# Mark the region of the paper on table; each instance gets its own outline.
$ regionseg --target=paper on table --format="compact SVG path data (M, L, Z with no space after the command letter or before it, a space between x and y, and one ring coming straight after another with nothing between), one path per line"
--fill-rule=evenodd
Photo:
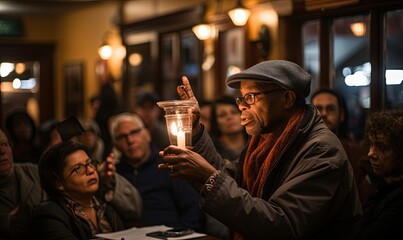
M158 225L160 226L155 226L139 228L135 228L135 227L125 230L111 233L99 234L95 235L96 237L105 238L103 239L122 240L148 240L152 239L156 240L156 238L150 237L145 236L146 233L148 233L156 231L164 231L169 229L171 228L163 225ZM196 238L204 236L206 236L206 234L198 233L193 233L188 235L180 237L166 238L169 240L176 240L189 239Z

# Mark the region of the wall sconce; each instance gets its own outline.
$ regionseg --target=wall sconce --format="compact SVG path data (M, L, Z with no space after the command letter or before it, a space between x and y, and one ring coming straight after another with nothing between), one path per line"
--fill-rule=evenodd
M98 53L101 58L101 59L106 60L110 59L112 57L113 51L112 47L106 43L102 44L98 49Z
M251 13L248 9L244 7L241 1L242 0L238 0L237 2L237 6L234 8L228 11L228 15L229 15L233 23L237 26L244 26L248 20L249 17Z
M359 37L361 37L365 35L366 33L366 25L365 23L360 21L361 22L355 22L350 25L350 27L354 36Z
M102 60L108 60L112 57L113 53L113 49L111 45L110 44L109 45L107 40L111 33L112 32L108 31L103 34L102 43L102 44L98 49L98 53Z

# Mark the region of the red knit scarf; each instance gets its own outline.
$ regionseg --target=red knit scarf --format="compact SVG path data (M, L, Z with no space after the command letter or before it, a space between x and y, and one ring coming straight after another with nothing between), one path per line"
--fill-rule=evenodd
M285 146L289 143L295 134L305 114L305 110L301 110L291 117L284 127L270 134L265 138L259 135L252 136L250 143L245 156L245 161L243 167L243 187L254 197L262 197L262 190L272 164L283 150ZM234 237L235 240L247 239L245 237L235 232Z

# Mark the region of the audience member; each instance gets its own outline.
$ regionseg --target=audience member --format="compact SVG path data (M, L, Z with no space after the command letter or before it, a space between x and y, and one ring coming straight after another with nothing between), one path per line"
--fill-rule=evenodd
M402 236L403 216L403 110L387 110L389 111L377 112L370 115L366 121L365 130L369 147L368 157L369 157L373 172L379 180L375 194L373 195L364 203L363 208L364 215L363 219L364 239L398 239Z
M84 132L76 137L76 140L80 143L87 147L90 153L91 160L92 159L99 161L103 159L104 145L104 144L100 135L100 130L96 122L92 119L86 118L88 119L81 119L79 120L84 130Z
M56 127L59 123L59 121L55 119L51 119L46 121L39 126L39 144L41 153L45 151L49 146L55 145L62 142L62 140L59 132L57 131Z
M45 195L41 188L38 172L37 165L28 162L24 163L14 163L11 145L4 131L0 130L0 214L0 239L12 239L16 240L21 239L29 239L28 228L28 220L34 206L35 206L45 199Z
M114 208L100 197L95 194L99 193L100 185L100 178L97 171L98 161L91 159L88 150L84 145L72 141L68 141L49 147L42 155L39 165L39 173L41 185L49 197L49 201L41 202L33 212L32 221L33 238L42 240L45 235L47 239L93 239L97 233L107 233L125 229L124 224L119 215ZM127 204L131 204L138 205L139 197L126 201ZM141 208L138 208L136 214L139 214Z
M100 128L101 136L105 146L104 150L103 159L104 159L109 155L112 150L112 142L109 133L109 127L110 119L115 115L121 112L122 108L119 100L117 96L111 83L106 83L101 86L101 90L99 96L100 104L98 109L96 113L95 120Z
M196 187L201 197L200 205L203 210L235 231L233 239L358 239L362 212L360 201L354 181L353 171L341 143L320 119L319 113L312 106L305 104L305 98L309 95L311 76L296 64L282 60L274 60L260 63L248 69L227 77L227 86L240 90L242 96L236 99L241 112L241 120L251 138L250 142L241 156L235 180L224 171L217 169L211 165L222 160L200 124L195 123L194 132L194 145L192 149L182 149L175 146L170 146L160 153L165 163L158 165L160 169L169 169L172 177L186 180ZM195 99L189 80L184 76L183 85L176 88L181 99Z
M139 190L143 200L143 211L140 224L144 226L162 224L173 227L186 227L201 231L201 217L203 215L198 206L198 194L189 184L183 181L176 180L172 180L167 172L159 172L157 168L158 164L162 163L162 159L158 154L158 149L151 142L150 132L145 127L141 119L138 115L131 113L123 113L116 116L112 121L110 130L114 145L121 153L122 157L116 167L116 171L126 178Z
M226 166L228 163L238 159L243 149L246 145L248 139L247 134L244 127L241 123L241 113L236 102L234 98L229 96L225 96L220 98L215 101L212 108L211 123L211 136L218 152L222 157Z
M211 117L212 111L212 102L207 100L201 100L200 102L199 100L200 116L200 123L204 125L204 129L209 133L210 133Z
M136 103L134 111L137 115L141 117L145 126L151 134L151 138L153 143L160 151L169 145L169 140L165 122L161 120L160 115L161 117L161 109L156 104L157 101L159 101L159 97L157 93L151 92L144 92L137 95L136 99Z
M91 115L91 118L95 118L99 109L101 105L101 100L100 96L96 95L90 98Z
M5 133L0 128L0 224L0 238L10 240L30 239L29 226L29 218L34 207L47 198L45 193L41 188L39 175L37 165L30 163L14 163L11 146ZM111 158L100 165L100 172L105 186L104 188L108 198L126 221L131 222L135 221L140 207L141 199L136 201L139 197L138 192L134 187L123 178L114 172L114 166L110 166ZM114 187L114 191L110 190Z
M334 133L336 134L341 142L347 154L353 169L354 174L360 197L362 203L366 200L371 193L371 188L366 179L366 177L369 171L369 162L364 149L359 142L354 139L348 128L348 113L344 98L341 94L334 90L328 89L320 89L313 94L311 98L311 104L315 106L319 111L322 118L327 127Z
M6 130L10 139L12 145L12 149L15 162L28 162L37 163L39 159L40 155L40 151L36 143L36 127L33 120L25 110L18 109L9 113L6 118Z

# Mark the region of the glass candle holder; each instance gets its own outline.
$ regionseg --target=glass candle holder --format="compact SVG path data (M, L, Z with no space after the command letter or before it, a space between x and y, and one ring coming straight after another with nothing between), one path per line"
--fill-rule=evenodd
M186 148L186 146L191 146L192 132L192 108L197 107L197 102L192 100L173 100L169 101L165 101L157 102L158 106L164 109L167 129L169 140L171 145L175 145L182 148Z

